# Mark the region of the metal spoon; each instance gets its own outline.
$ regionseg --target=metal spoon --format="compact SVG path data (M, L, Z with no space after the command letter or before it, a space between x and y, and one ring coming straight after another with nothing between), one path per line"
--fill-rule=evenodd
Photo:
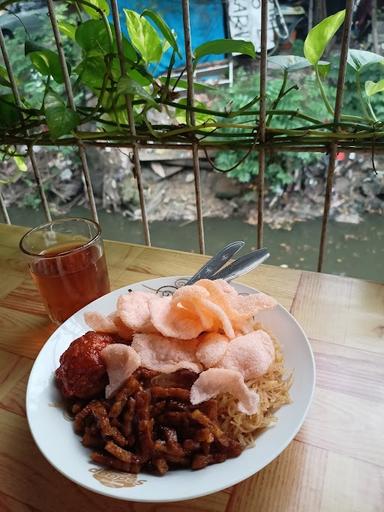
M223 279L229 281L249 272L254 269L262 263L269 258L270 254L266 248L262 248L251 252L239 258L213 275L209 278L213 280L218 279Z
M244 241L235 241L228 244L218 252L205 264L201 267L197 273L192 276L186 284L190 285L194 283L200 279L208 279L212 278L212 275L217 271L243 247L245 243Z

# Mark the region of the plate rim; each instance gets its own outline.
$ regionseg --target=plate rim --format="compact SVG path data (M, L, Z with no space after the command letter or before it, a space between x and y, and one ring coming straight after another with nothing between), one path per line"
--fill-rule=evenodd
M307 416L310 407L313 401L316 384L316 368L314 354L309 340L302 327L290 311L279 303L277 307L281 308L290 318L299 330L305 343L309 355L310 371L312 377L311 388L306 406L301 414L300 420L289 436L282 445L277 454L272 453L257 470L251 469L248 474L240 479L233 477L230 482L219 483L210 490L201 492L190 492L188 496L152 499L140 496L123 496L116 493L121 488L96 488L74 478L55 463L41 447L35 431L31 424L31 402L30 397L33 392L33 380L39 364L39 360L48 349L55 346L54 339L60 329L72 320L74 316L79 316L97 302L113 294L122 293L135 286L143 286L147 283L158 281L174 279L175 282L179 280L187 280L190 276L171 275L156 277L131 283L113 290L88 304L69 317L66 321L59 325L42 346L34 362L28 378L26 393L26 416L30 432L34 441L40 452L49 464L53 467L63 476L81 487L98 494L123 501L129 501L147 503L166 503L190 500L210 495L242 482L255 475L267 466L280 455L290 444L301 428ZM232 284L244 287L254 292L260 292L255 288L242 282L236 282ZM139 473L138 476L145 476L145 473ZM123 488L127 491L131 488ZM287 403L284 407L290 406Z

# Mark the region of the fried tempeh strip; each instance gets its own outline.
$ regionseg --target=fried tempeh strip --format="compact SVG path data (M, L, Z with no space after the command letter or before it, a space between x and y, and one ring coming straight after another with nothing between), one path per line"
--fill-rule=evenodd
M190 391L186 389L182 388L172 387L167 387L153 386L151 389L151 393L153 398L174 398L178 400L189 401L190 397Z
M140 459L133 453L120 447L112 441L109 441L105 444L104 449L112 455L123 462L128 463L140 463Z
M100 404L102 405L100 401L98 400L93 400L86 405L75 415L74 422L74 427L76 434L80 434L84 433L85 429L85 421L88 416L93 415L93 412L95 404Z
M136 395L136 415L138 420L137 423L138 436L139 448L139 452L143 462L147 462L150 458L152 453L154 444L153 435L153 419L151 418L149 409L150 403L150 392L148 391L139 391Z
M226 453L222 452L211 454L206 455L202 454L197 454L193 456L191 468L195 470L201 469L211 464L224 462L227 458Z
M204 402L203 402L196 407L194 407L200 410L200 411L213 421L217 423L218 419L218 409L217 400L213 399L211 399Z
M184 412L175 411L171 412L166 412L158 416L157 420L159 424L166 425L174 426L175 427L179 427L183 429L188 429L191 423L190 412Z
M126 439L118 429L110 424L107 411L103 404L101 402L97 402L92 405L92 412L97 422L97 424L101 432L102 438L111 438L120 446L125 446L128 444Z
M140 471L142 466L140 462L134 462L130 463L124 462L111 456L107 456L102 454L98 452L92 452L91 456L91 460L96 463L105 466L122 471L136 474Z
M168 463L182 467L188 467L190 464L190 460L187 453L179 443L171 445L161 440L157 440L154 444L154 452L156 457L163 457Z
M100 448L104 447L105 442L102 438L98 432L94 432L94 429L86 426L84 434L82 438L82 444L87 447L94 448Z
M133 427L133 420L135 413L135 411L136 401L134 397L129 397L124 414L123 413L122 424L122 431L126 438L132 437Z
M157 377L160 373L157 371L142 367L140 367L133 373L133 377L134 377L141 383L145 385L145 388L149 386L152 379Z
M129 397L136 393L141 387L139 382L135 377L131 376L127 380L124 386L117 394L114 400L115 400L113 404L109 413L109 418L117 418L121 413L127 402Z
M202 442L207 443L209 444L213 442L215 438L213 434L210 429L211 428L209 428L205 427L196 429L193 439L198 442Z
M201 444L198 442L192 439L185 439L182 444L184 450L186 454L189 454L200 451L201 449Z
M222 446L227 447L230 445L230 440L226 434L220 429L220 427L207 416L200 411L199 409L195 409L190 415L192 419L196 421L200 424L206 427L211 431L215 438Z
M151 386L171 387L184 388L189 390L198 377L199 374L190 370L186 369L182 369L175 372L168 374L160 374L151 379Z
M169 468L169 467L165 458L161 457L156 457L152 459L152 465L155 470L156 473L161 476L168 472Z

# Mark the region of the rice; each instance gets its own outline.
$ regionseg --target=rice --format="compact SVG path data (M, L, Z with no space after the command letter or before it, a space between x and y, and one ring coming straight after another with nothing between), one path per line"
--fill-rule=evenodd
M284 358L279 344L275 338L274 340L276 359L269 369L267 373L257 379L250 380L246 382L248 387L258 392L260 399L260 406L258 412L253 415L247 415L238 411L237 405L237 401L229 394L222 395L217 397L219 414L219 422L222 429L227 435L241 444L243 448L252 446L261 429L268 427L276 423L277 420L273 413L282 406L291 402L289 392L293 379L292 375L286 376L286 372L284 366Z

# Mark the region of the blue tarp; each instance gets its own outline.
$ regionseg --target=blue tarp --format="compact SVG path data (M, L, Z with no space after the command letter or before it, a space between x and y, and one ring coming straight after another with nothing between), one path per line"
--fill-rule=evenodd
M216 39L220 39L225 37L225 27L224 14L222 0L190 0L190 11L192 42L193 49L205 42ZM182 15L182 4L180 0L119 0L118 4L120 13L121 24L123 32L127 35L125 16L123 12L124 8L130 9L140 13L147 8L153 9L161 15L171 29L175 30L182 58L176 56L175 68L185 66L184 47L183 16ZM160 76L168 68L171 52L169 49L163 57L161 63L157 68L155 74ZM202 58L200 62L204 62L223 59L223 55L214 55Z

